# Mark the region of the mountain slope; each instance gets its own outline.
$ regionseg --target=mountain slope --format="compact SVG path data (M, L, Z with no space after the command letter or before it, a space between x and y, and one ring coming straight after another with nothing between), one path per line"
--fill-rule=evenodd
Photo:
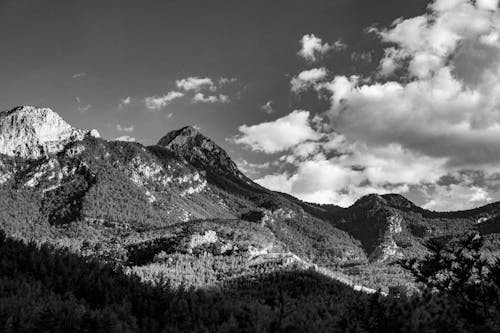
M0 227L10 236L49 242L88 256L94 256L126 265L131 270L151 279L166 272L170 279L179 281L187 267L198 266L206 278L192 277L189 282L197 285L224 281L239 274L251 274L257 266L276 271L294 265L314 268L333 276L332 271L343 270L350 274L352 267L363 270L379 264L385 271L389 262L399 258L422 257L426 253L423 244L431 238L452 239L470 231L478 231L488 236L490 253L496 253L500 248L498 222L500 204L492 204L472 210L457 212L433 212L421 208L399 195L369 195L361 198L349 208L307 203L286 194L271 191L255 183L240 172L229 156L221 147L192 127L187 127L168 133L155 145L148 147L132 142L109 141L99 138L95 132L74 129L51 110L31 107L20 107L0 114L2 128L0 146ZM231 267L229 275L220 273L220 267ZM388 287L376 283L374 287Z
M266 189L253 182L241 173L225 151L193 128L188 127L167 134L157 145L145 147L138 143L109 141L89 135L69 140L64 136L51 144L58 145L58 150L39 150L37 155L0 155L0 185L1 225L9 234L27 238L46 239L58 244L66 244L75 250L119 260L130 256L133 243L153 240L170 227L191 221L195 223L216 219L227 224L236 222L242 228L249 223L258 225L273 235L276 244L272 246L261 244L254 250L264 257L278 247L282 253L292 252L308 260L325 265L341 265L367 261L358 241L329 223L306 212L294 201ZM39 119L37 108L24 107L25 118L32 112L35 119ZM32 208L29 213L20 213L20 206L29 203ZM48 136L56 138L60 130L56 127ZM48 120L58 118L44 108ZM30 130L13 128L14 133ZM167 237L167 242L175 241Z

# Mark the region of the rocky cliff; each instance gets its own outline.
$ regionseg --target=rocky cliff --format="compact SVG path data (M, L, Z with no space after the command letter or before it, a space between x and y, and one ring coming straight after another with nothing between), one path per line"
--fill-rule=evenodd
M99 137L99 133L95 130L87 131L74 128L64 121L59 115L48 108L42 108L30 106L22 106L6 111L0 112L0 153L11 156L17 156L25 158L38 158L44 155L57 152L63 149L64 145L72 141L82 140L86 136Z

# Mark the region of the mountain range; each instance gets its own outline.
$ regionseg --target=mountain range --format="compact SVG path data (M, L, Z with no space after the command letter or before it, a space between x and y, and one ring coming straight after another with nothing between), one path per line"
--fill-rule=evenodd
M386 291L389 286L412 283L404 271L390 263L403 258L422 258L427 253L423 243L431 239L451 242L472 231L481 233L486 240L485 255L498 256L500 248L500 202L469 210L449 212L437 212L425 210L398 194L373 194L362 197L349 207L308 203L286 194L268 190L245 176L226 152L214 142L190 126L165 134L156 145L146 147L139 143L105 140L94 130L77 129L66 123L58 114L47 108L22 106L0 113L0 227L10 237L52 244L79 254L118 264L146 280L154 281L168 278L173 285L215 286L243 276L253 276L263 271L306 268L366 291L378 288Z

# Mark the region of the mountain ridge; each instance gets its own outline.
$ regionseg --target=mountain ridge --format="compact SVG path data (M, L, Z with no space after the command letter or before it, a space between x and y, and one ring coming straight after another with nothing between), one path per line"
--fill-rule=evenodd
M235 271L246 272L252 264L278 269L295 265L312 267L337 274L347 274L360 285L387 288L386 282L372 283L370 272L361 278L357 272L368 272L374 264L387 269L388 263L401 258L423 257L426 253L423 244L430 239L439 238L453 239L471 231L481 232L492 241L490 248L496 251L496 240L499 233L497 220L500 215L500 202L469 210L453 212L434 212L423 209L399 194L365 195L348 208L304 202L288 194L271 191L257 184L243 174L223 149L193 127L188 126L166 133L155 145L147 146L137 143L105 140L84 130L79 130L85 135L74 137L63 135L61 142L50 141L58 149L47 149L36 139L26 154L0 154L0 227L10 235L26 239L34 238L69 247L76 252L111 260L131 267L134 272L151 277L160 265L174 279L182 279L169 264L184 259L200 264L207 253L221 262L231 261ZM16 126L26 126L30 114L37 116L37 110L22 108L9 113L25 112L24 120L6 128L16 134ZM36 125L43 127L42 120L59 119L47 111L43 111L51 117L35 117ZM62 125L52 133L72 133L73 127ZM209 268L210 281L227 278ZM36 136L23 136L27 140Z

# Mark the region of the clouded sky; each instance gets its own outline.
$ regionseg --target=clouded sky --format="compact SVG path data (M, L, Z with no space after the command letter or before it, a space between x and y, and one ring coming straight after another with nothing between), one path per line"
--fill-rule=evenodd
M35 105L51 107L75 127L98 129L102 136L153 144L166 132L188 124L199 126L202 132L224 147L252 179L273 189L290 193L309 201L348 205L361 195L373 192L399 192L429 209L448 210L472 207L499 199L500 171L500 16L497 0L389 0L245 1L225 0L141 1L1 0L0 8L0 109L7 109L17 105Z

